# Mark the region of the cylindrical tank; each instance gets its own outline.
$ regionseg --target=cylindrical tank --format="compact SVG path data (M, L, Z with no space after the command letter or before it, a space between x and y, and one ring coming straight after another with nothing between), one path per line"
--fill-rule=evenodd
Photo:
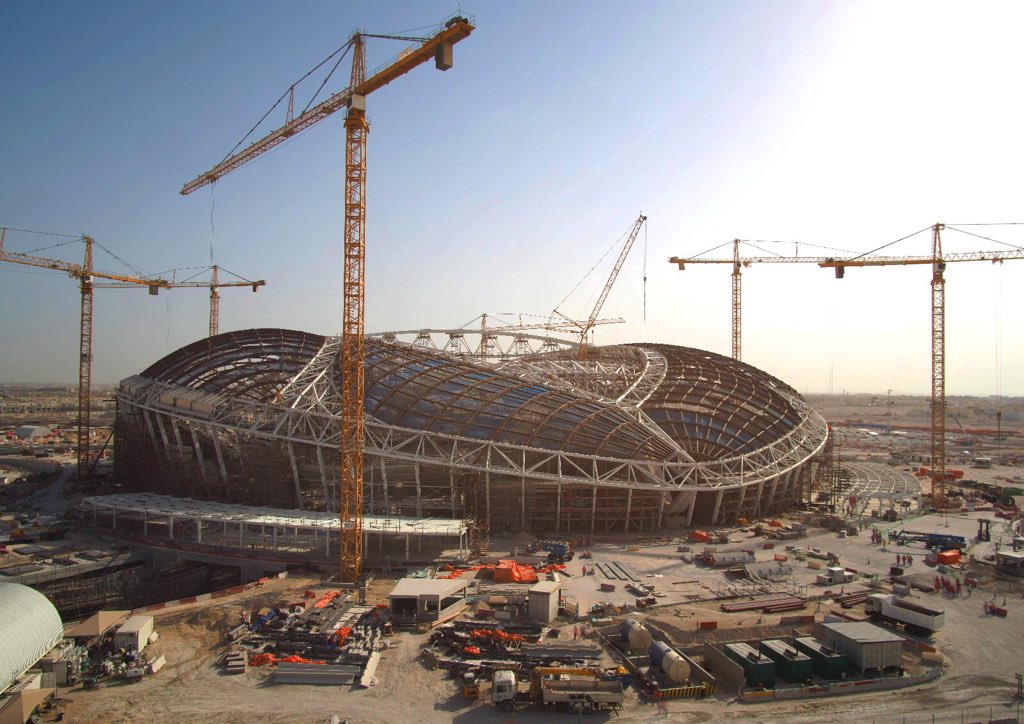
M650 645L648 652L653 666L662 671L673 683L680 684L685 683L689 678L691 671L690 664L679 654L671 649L669 645L661 641L657 641Z
M626 619L621 625L621 633L622 643L626 644L630 650L645 650L652 644L653 638L650 632L644 624L634 619Z

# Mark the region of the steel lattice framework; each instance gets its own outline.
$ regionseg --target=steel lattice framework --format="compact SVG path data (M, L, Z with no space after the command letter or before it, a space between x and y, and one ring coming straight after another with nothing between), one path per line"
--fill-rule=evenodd
M781 509L799 497L799 479L826 440L826 424L792 388L748 365L709 352L665 345L626 345L592 349L587 361L578 360L570 344L562 350L485 363L478 359L371 337L366 339L363 478L368 491L367 512L385 512L397 506L414 508L418 516L441 510L449 517L479 516L509 528L526 527L550 504L554 527L561 530L654 529L670 518L707 523ZM339 399L345 386L337 358L341 339L284 330L248 330L194 343L119 385L118 468L129 487L215 500L325 511L338 502L338 468L327 463L342 434ZM468 510L468 490L480 489L482 510ZM600 509L616 507L618 515L599 525Z

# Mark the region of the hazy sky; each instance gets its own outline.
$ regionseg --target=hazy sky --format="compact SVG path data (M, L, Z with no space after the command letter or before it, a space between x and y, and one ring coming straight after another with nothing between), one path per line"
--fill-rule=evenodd
M1019 30L1024 22L1022 3L816 2L481 2L461 8L476 18L477 31L455 47L455 67L444 74L424 65L369 97L367 330L456 326L483 312L548 313L643 210L650 219L603 311L629 323L598 329L597 342L660 341L729 353L729 267L699 266L678 272L667 257L694 255L735 238L801 242L800 255L818 253L809 243L862 253L934 223L1023 222ZM340 328L344 134L341 112L209 188L181 198L180 186L221 159L289 85L346 41L353 29L398 34L435 23L456 9L439 2L151 2L0 0L0 88L0 226L87 234L146 272L210 264L210 252L225 269L269 283L257 295L243 289L222 292L221 331L270 325L333 334ZM849 270L842 281L812 265L750 267L744 274L744 359L809 392L833 390L928 393L930 382L930 271L925 267ZM947 386L950 394L1024 394L1024 348L1017 311L1024 308L1024 261L950 265L947 274ZM71 381L77 377L78 291L64 275L0 264L0 381ZM160 294L97 290L94 381L111 382L138 371L207 331L207 296L202 289ZM963 227L1006 243L1024 245L1024 226ZM1003 245L948 231L946 251L998 249ZM10 233L8 250L29 251L67 240ZM367 61L371 69L403 48L401 42L370 40ZM928 255L930 238L923 233L886 251L905 255ZM38 253L80 262L81 248L74 244ZM582 317L597 276L566 308ZM124 272L119 262L99 252L96 268ZM327 89L347 86L347 59ZM646 323L643 318L644 241L648 274ZM299 89L299 110L320 83ZM264 132L284 121L284 107L276 110ZM763 246L790 255L792 244Z

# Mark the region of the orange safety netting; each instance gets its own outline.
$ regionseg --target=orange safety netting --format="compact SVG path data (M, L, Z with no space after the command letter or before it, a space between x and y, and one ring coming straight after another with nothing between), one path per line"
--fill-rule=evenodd
M326 663L321 660L309 660L297 655L291 655L278 660L279 662L308 664L323 665Z
M462 653L470 655L481 655L481 650L477 647L468 645L463 648Z
M335 599L342 595L340 591L329 591L314 604L314 608L320 609L324 608L330 604Z

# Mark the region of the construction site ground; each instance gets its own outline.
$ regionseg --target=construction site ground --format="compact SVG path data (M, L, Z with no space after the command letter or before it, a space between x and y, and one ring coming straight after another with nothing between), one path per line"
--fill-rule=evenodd
M303 591L320 583L318 578L290 578L271 581L244 594L155 612L156 629L161 635L149 653L166 655L167 667L137 684L113 682L88 692L78 687L62 691L64 722L268 721L281 722L326 722L335 714L348 722L553 721L566 718L562 713L526 710L509 716L487 704L488 687L484 685L480 701L466 701L458 683L427 667L419 655L427 635L401 632L390 639L377 674L379 684L370 688L273 684L269 668L252 668L243 675L227 675L216 662L227 646L226 632L238 623L244 610L300 599ZM708 700L669 700L666 707L673 721L847 721L853 718L877 721L959 721L963 712L971 722L1015 715L1015 673L1019 670L1024 631L1018 620L1024 613L1024 582L997 579L976 565L970 574L981 580L981 589L961 598L914 591L914 600L946 611L946 625L931 641L947 659L945 674L930 684L894 692L758 704L736 703L734 692L720 690ZM654 608L630 614L653 623L683 646L701 642L707 635L697 631L697 621L718 621L715 640L738 640L785 633L777 615L721 613L714 594L728 587L722 572L683 562L677 547L686 542L681 539L654 544L604 543L590 547L594 559L577 558L568 564L564 590L585 608L596 602L628 603L634 598L619 586L613 595L599 592L604 575L582 576L582 568L598 562L618 561L667 594ZM738 529L731 532L729 549L752 548L761 561L791 545L836 553L844 566L884 578L898 553L916 556L908 572L936 573L921 561L925 552L921 545L880 547L871 543L868 531L849 538L815 528L810 536L764 549L765 540ZM948 532L974 538L977 519L991 512L955 516L921 515L905 522L915 530ZM617 720L634 721L664 716L655 705L645 704L631 691ZM812 584L817 571L797 562L793 578L814 598L830 589ZM394 580L376 579L369 588L369 602L385 602ZM997 524L990 544L972 543L969 552L980 558L1007 533ZM805 610L785 614L816 613L819 620L835 606L827 599L811 601ZM1006 619L989 616L983 612L983 601L992 600L1009 611ZM563 640L572 638L572 625L563 621ZM863 616L863 608L857 605L845 613ZM500 554L503 541L493 541L492 551ZM588 721L602 721L613 717L593 714ZM868 582L861 577L846 589Z

